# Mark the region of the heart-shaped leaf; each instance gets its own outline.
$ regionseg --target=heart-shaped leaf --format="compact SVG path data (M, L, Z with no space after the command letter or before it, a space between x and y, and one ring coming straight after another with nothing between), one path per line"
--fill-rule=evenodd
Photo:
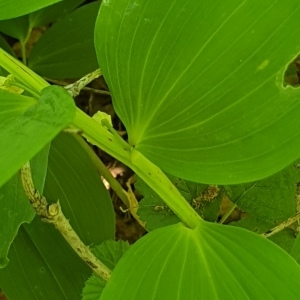
M206 183L232 183L247 182L262 178L280 170L299 156L300 140L299 115L300 111L299 90L284 86L283 79L285 68L300 52L298 17L300 6L299 0L292 0L288 2L267 0L242 1L238 0L197 1L159 0L127 0L123 1L111 0L102 2L95 30L95 43L99 64L113 96L115 109L126 127L131 145L168 173L194 181Z
M299 299L300 266L283 250L271 242L255 234L240 228L201 221L197 227L193 230L186 227L181 223L176 224L153 231L141 239L128 250L117 265L100 298L102 300L120 299L124 300L139 299L147 300L182 299L194 300L199 299L286 299ZM249 249L256 249L250 252Z

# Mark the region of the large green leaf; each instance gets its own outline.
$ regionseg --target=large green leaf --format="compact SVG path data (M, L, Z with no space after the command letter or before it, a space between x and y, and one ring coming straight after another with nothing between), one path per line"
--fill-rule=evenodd
M37 299L67 299L71 300L80 299L81 292L85 281L91 276L91 271L69 246L53 225L44 223L36 218L30 225L22 227L9 252L10 263L0 271L0 285L10 299L22 299L26 300ZM115 227L113 206L110 198L102 183L99 175L96 171L89 157L80 144L77 137L65 133L59 135L52 141L49 156L48 171L45 186L44 193L49 203L59 200L63 210L70 223L79 235L86 245L99 244L105 240L114 238Z
M255 234L240 228L222 225L201 221L195 229L189 229L180 223L153 231L141 239L128 250L117 265L100 298L102 300L120 299L124 300L139 299L147 300L184 299L217 299L299 299L300 292L298 286L300 278L300 266L287 253L271 242Z
M65 127L71 122L75 114L75 105L73 100L66 90L60 87L54 86L50 86L42 90L41 96L37 104L29 106L34 101L30 98L17 95L13 95L4 91L0 91L1 100L0 103L2 119L1 124L0 139L3 145L0 149L0 160L1 164L0 187L29 160L43 148L48 143Z
M284 71L287 65L300 52L298 17L300 6L299 0L288 1L258 0L249 1L233 0L203 1L193 0L186 1L172 0L127 0L123 1L111 0L102 2L95 30L95 43L99 64L113 96L115 109L125 125L132 145L149 159L169 173L198 182L227 184L251 181L265 177L281 169L299 156L300 140L300 112L299 91L283 84Z
M0 4L0 20L8 19L17 17L23 15L27 14L34 11L50 5L58 2L62 0L41 0L37 1L19 0L2 0Z
M115 216L111 199L88 155L78 140L82 138L65 133L61 133L52 141L49 158L48 166L48 170L44 192L46 198L55 201L59 200L65 215L71 220L71 224L86 245L98 244L107 239L114 239L115 231Z
M0 31L21 41L25 40L28 34L29 29L29 25L28 16L21 16L21 17L5 20L0 21Z
M80 294L85 282L91 274L91 271L70 247L56 229L52 226L42 222L37 218L30 224L25 224L21 227L15 240L10 249L9 255L10 261L8 266L0 270L0 284L4 292L10 300L21 300L43 299L47 300L56 299L77 300L81 299Z
M79 8L59 21L48 30L40 39L32 50L28 64L31 69L41 75L52 78L74 78L81 77L94 70L98 67L94 46L94 38L93 40L95 22L100 3L95 2Z

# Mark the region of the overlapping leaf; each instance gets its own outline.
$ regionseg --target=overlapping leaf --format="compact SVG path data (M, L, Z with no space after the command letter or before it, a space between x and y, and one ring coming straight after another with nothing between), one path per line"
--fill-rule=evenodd
M297 185L300 181L300 170L296 167L300 162L298 159L294 164L290 165L283 170L267 178L255 182L238 185L228 186L226 188L228 196L238 207L253 217L263 220L270 220L274 222L280 222L293 216L296 212L296 206L295 199L297 191Z
M1 166L0 187L11 177L29 160L43 148L48 143L65 127L71 122L75 114L75 105L73 100L66 90L60 87L52 86L44 89L39 100L36 104L32 105L35 101L31 98L18 95L14 95L4 91L0 91L1 98L0 103L2 119L1 125L0 138L3 145L0 149L0 164Z
M93 252L97 257L101 261L112 270L114 269L120 259L124 254L128 250L129 246L128 242L120 241L110 241L106 241L100 245L93 248ZM82 300L98 300L101 294L106 283L103 279L94 274L93 274L86 283L84 288L82 292Z
M300 266L284 251L269 241L243 229L201 221L197 228L193 230L187 228L180 223L153 231L141 239L128 250L117 265L100 298L101 300L112 299L121 300L140 299L148 300L181 299L219 299L299 299L298 283L300 279ZM256 252L249 252L249 249L255 247Z
M63 1L34 12L29 15L29 21L31 28L39 26L48 24L51 22L55 21L71 12L71 11L84 1L85 0L63 0Z
M35 215L35 211L30 204L28 199L24 192L24 190L21 181L20 175L16 174L3 186L0 189L0 235L1 239L0 248L0 268L5 267L9 260L7 257L10 246L15 238L22 223L30 223L33 219ZM43 192L47 168L48 162L48 158L49 144L31 161L31 167L33 174L33 179L36 187L41 193Z
M81 146L79 141L80 137L72 136L70 134L62 133L53 140L50 152L49 160L49 164L44 193L49 201L60 201L63 211L68 218L72 217L71 224L86 245L99 244L105 240L114 238L115 230L115 215L110 197L102 182L100 177L86 152Z
M96 18L100 2L94 2L79 8L56 23L43 35L32 50L28 63L29 67L36 72L41 75L52 78L78 78L83 76L90 72L94 71L98 66L94 46L94 42L93 37Z
M18 17L29 13L40 9L58 2L62 0L41 0L37 1L19 0L2 0L0 4L0 20L3 20Z
M222 187L201 184L180 179L169 175L168 177L188 202L197 212L200 216L206 220L214 222L216 221L219 214L221 202L223 195ZM145 221L145 226L148 231L153 230L165 226L180 222L180 220L168 207L158 195L139 178L138 177L135 187L140 194L144 196L139 203L138 214L141 220Z
M242 1L237 0L213 1L145 0L127 0L123 1L111 0L102 3L95 30L95 43L99 63L113 96L115 109L126 126L131 144L149 159L169 173L197 182L228 184L251 181L265 177L281 169L298 157L300 145L300 112L299 91L283 85L284 71L287 65L300 51L298 40L300 29L298 25L299 1L295 0L284 2L268 0Z
M28 226L22 227L10 250L9 255L10 262L4 269L0 270L0 277L1 287L10 299L60 299L79 300L84 283L91 275L91 271L70 247L57 230L50 224L46 224L37 218ZM102 183L99 175L92 164L90 159L77 138L68 134L60 134L52 143L50 148L48 174L47 174L44 193L49 203L59 200L64 213L82 240L88 245L95 243L99 244L107 239L113 239L115 227L113 207L109 196Z

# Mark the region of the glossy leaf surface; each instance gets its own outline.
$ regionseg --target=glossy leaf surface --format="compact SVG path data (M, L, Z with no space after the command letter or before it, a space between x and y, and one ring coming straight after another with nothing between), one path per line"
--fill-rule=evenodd
M29 160L36 154L60 132L65 127L71 122L75 114L75 105L73 100L66 90L60 87L51 86L44 89L39 100L36 104L32 105L34 99L0 91L1 96L0 101L1 112L2 118L0 136L3 145L0 149L0 162L1 166L0 187Z
M123 1L103 1L95 28L95 43L99 64L113 96L115 109L125 125L129 136L129 141L135 148L168 173L197 182L220 184L248 182L265 177L280 170L299 156L300 140L300 130L299 116L300 110L299 91L283 84L284 69L295 58L300 50L298 39L300 28L298 24L299 0L292 0L288 2L265 0L246 1L234 0L203 1L155 0L129 0Z
M62 0L41 0L37 1L19 0L2 0L0 4L0 20L8 19L17 17L21 16L50 5L58 2Z
M56 23L47 31L44 34L32 50L28 63L30 68L40 75L55 79L72 78L79 78L98 68L96 56L94 48L94 42L93 37L96 18L100 3L94 2L79 8Z
M175 299L217 299L299 299L298 283L300 279L300 266L287 253L271 242L244 229L201 221L196 229L192 230L187 228L180 223L153 231L141 239L128 250L115 268L109 281L103 291L101 300L112 299L121 300L138 299L152 300ZM252 253L248 250L256 248Z

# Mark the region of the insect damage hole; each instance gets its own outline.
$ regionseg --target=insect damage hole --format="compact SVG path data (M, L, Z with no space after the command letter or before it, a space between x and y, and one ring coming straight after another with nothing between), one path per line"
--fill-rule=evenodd
M284 73L283 83L284 87L289 86L295 87L299 87L300 85L300 53L292 62L288 64L286 69Z

